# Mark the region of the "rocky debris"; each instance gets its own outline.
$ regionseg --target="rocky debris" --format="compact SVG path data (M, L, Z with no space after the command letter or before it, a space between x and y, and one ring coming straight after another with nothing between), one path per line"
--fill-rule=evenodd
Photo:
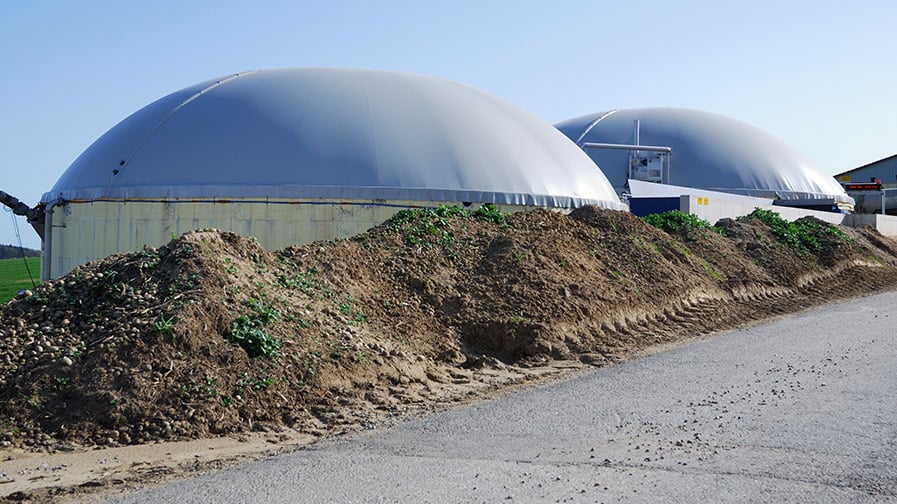
M314 243L269 253L252 239L214 230L191 232L158 249L147 249L90 263L18 297L0 309L0 446L52 451L68 446L114 446L288 427L319 434L367 426L414 411L451 402L538 377L540 368L608 365L646 347L753 322L831 300L893 287L897 278L897 244L871 230L843 230L848 236L827 239L817 254L799 254L779 244L766 225L752 218L722 222L725 231L672 236L627 213L584 207L568 215L541 210L515 214L410 211L353 239Z

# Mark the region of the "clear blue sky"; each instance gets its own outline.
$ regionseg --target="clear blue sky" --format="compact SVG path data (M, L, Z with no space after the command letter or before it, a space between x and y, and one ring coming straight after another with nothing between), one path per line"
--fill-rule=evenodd
M833 174L897 153L897 1L804 1L495 0L245 1L48 1L0 0L0 100L0 188L33 206L79 154L108 129L139 108L177 89L217 76L258 68L316 66L375 68L435 75L468 84L512 101L552 123L583 114L615 108L650 106L681 106L721 113L763 129L811 156L825 173ZM0 245L16 242L10 213L0 213ZM19 224L26 247L40 248L36 235L20 217Z

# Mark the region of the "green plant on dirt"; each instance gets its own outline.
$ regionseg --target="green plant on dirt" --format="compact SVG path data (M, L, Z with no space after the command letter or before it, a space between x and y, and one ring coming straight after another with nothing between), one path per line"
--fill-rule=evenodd
M183 296L185 294L196 289L198 286L197 282L200 277L199 273L192 273L188 275L184 275L179 273L163 291L166 298L172 298L179 295ZM187 299L181 299L174 305L178 306L186 303Z
M144 247L138 254L142 259L139 265L139 269L152 269L156 267L159 263L160 259L159 254L155 250Z
M160 315L159 319L155 322L154 327L160 335L172 335L174 331L174 323L176 322L176 318L172 316L168 317L164 315Z
M678 235L684 237L689 240L694 241L700 238L706 237L709 230L720 234L724 234L724 229L710 225L710 223L692 214L686 213L679 210L672 210L657 214L651 214L641 217L643 221L668 233Z
M82 343L73 349L66 355L73 360L79 359L83 354L86 349L86 344Z
M93 292L100 295L104 294L112 290L116 283L119 273L113 270L105 273L106 274L100 273L97 280L92 283L90 287Z
M294 364L298 366L302 373L302 377L298 381L299 388L305 388L310 380L314 377L317 369L317 364L321 357L321 351L315 351L307 355L297 352L291 355Z
M35 292L33 295L27 298L28 303L32 304L41 305L46 305L49 301L49 296L45 293L39 292Z
M724 275L716 269L713 265L708 262L704 260L699 258L700 264L709 275L716 281L720 282L726 279Z
M647 251L649 250L649 244L647 244L643 238L635 234L631 233L628 236L632 244L635 248ZM652 243L650 245L656 246L656 244ZM657 251L656 247L654 250Z
M366 316L360 311L354 308L355 299L350 296L346 296L345 300L336 305L339 312L355 322L360 323L366 321Z
M281 315L280 311L266 303L263 300L255 298L251 298L244 303L253 310L258 318L264 325L280 319Z
M435 208L416 208L401 210L386 222L390 228L404 233L405 242L410 245L437 245L442 246L454 244L456 239L450 229L449 218L473 218L501 225L506 225L507 216L491 204L484 204L479 209L472 212L466 208L455 206L440 205Z
M302 369L306 377L310 377L315 375L316 369L316 365L315 361L311 360L307 360L302 362Z
M447 218L460 215L464 212L460 207L452 207L441 205L435 209L429 208L420 208L403 210L397 213L389 222L394 229L403 229L405 242L410 245L432 244L434 242L440 246L453 243L455 238L449 229L449 223Z
M250 315L241 315L231 323L230 339L246 350L250 357L256 357L273 358L279 355L280 341L268 333L257 319Z
M187 257L191 257L196 254L196 250L193 245L189 244L183 244L177 251L177 258Z
M878 256L873 253L868 253L867 257L870 261L875 263L881 266L886 266L888 263L882 258Z
M783 219L778 212L766 209L757 208L746 217L759 220L768 226L778 242L800 255L818 254L822 249L823 241L838 240L850 243L854 242L848 235L833 225L807 218L790 221Z
M215 397L219 394L217 389L220 384L217 378L212 377L206 379L206 391L209 397Z
M834 225L816 220L811 218L803 218L795 221L801 231L814 238L819 242L820 246L826 241L837 240L853 244L856 241L851 238L841 229Z
M334 293L333 289L329 287L322 281L317 278L318 271L316 267L312 267L307 271L298 271L291 273L278 273L276 277L279 285L289 289L297 289L309 296L319 299L333 297Z
M265 328L268 324L280 318L280 312L263 301L253 298L244 303L252 309L252 313L240 315L232 322L229 335L229 339L244 349L251 357L274 358L279 356L279 349L281 345L281 341L267 332Z
M346 300L342 302L337 304L337 307L340 313L347 315L351 312L351 308L354 301L354 299L349 296L347 296Z
M269 377L262 378L248 375L249 374L244 373L240 380L237 382L238 392L241 395L246 388L249 388L260 391L265 390L273 384L273 379Z
M34 391L30 396L24 396L25 403L33 408L38 409L42 409L44 402L39 393L40 392Z
M496 224L503 225L507 225L507 220L508 214L501 212L495 205L487 203L483 205L476 211L472 212L471 216L475 218Z

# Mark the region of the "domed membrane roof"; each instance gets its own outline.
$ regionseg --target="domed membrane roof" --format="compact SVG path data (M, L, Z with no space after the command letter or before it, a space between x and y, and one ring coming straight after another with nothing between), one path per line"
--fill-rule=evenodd
M833 177L823 174L809 158L762 130L725 116L696 110L675 108L641 108L616 110L586 115L558 123L556 127L579 145L587 143L635 144L635 120L639 121L639 144L672 148L668 184L753 196L783 199L833 199L837 202L854 203ZM590 148L586 151L617 188L623 187L628 175L629 151Z
M572 207L588 204L624 209L607 179L580 149L545 121L506 101L464 85L439 78L384 71L318 68L297 68L253 71L207 81L170 94L132 114L102 136L74 161L42 200L159 199L186 198L288 198L441 201Z

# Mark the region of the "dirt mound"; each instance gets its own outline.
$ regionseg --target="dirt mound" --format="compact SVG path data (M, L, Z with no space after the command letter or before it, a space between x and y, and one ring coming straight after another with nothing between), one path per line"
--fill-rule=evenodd
M897 244L870 229L831 231L829 225L811 222L820 233L812 254L788 247L767 223L755 218L722 221L719 228L670 235L626 213L585 206L568 215L539 210L506 216L487 209L473 214L458 209L410 210L354 239L315 243L270 253L253 240L221 231L190 232L165 246L90 263L2 307L0 314L0 444L35 450L54 450L69 445L116 445L202 437L286 426L315 434L378 423L387 417L458 400L539 375L538 370L558 361L599 365L620 360L647 346L737 326L835 299L892 287L897 279Z

